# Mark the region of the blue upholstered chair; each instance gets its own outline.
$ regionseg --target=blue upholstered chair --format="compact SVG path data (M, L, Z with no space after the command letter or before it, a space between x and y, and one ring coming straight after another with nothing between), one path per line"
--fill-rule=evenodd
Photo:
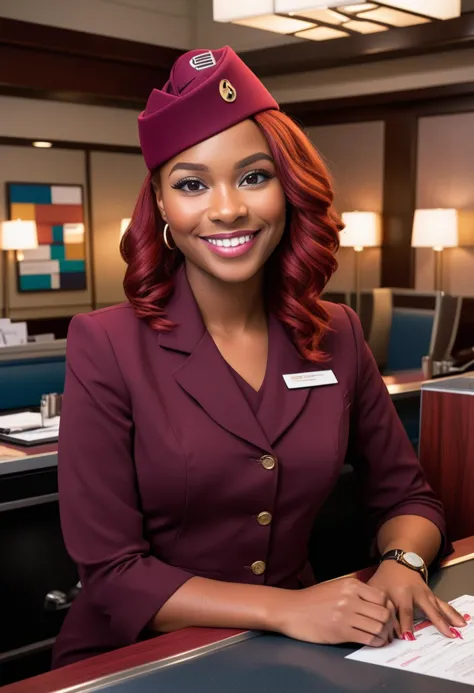
M62 393L64 389L66 339L48 343L29 344L16 347L7 347L0 349L0 411L33 407L39 407L42 394L53 392Z
M390 336L388 346L388 355L386 367L386 372L392 373L397 371L414 370L421 369L423 356L429 355L435 317L435 310L422 310L411 308L392 308L392 322L390 328Z

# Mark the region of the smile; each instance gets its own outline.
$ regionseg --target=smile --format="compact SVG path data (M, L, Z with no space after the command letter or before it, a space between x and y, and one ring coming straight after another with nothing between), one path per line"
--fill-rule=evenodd
M231 237L204 237L201 239L207 243L211 251L223 257L233 257L240 256L249 251L252 246L253 246L259 231L240 235L234 235Z

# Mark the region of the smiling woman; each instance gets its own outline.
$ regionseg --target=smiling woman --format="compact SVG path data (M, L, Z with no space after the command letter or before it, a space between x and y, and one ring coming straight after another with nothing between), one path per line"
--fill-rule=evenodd
M272 630L313 643L351 642L381 646L413 628L413 607L418 605L447 637L454 637L449 627L464 625L462 617L431 593L425 581L427 564L447 550L442 506L429 487L364 339L359 319L349 308L321 301L320 294L337 265L340 222L332 206L333 194L326 167L303 131L279 109L272 96L229 47L214 51L194 51L179 57L163 90L153 90L139 121L140 141L148 172L121 247L127 266L124 282L128 302L72 319L68 339L67 370L59 444L59 495L66 546L79 567L82 589L72 606L56 646L55 667L159 633L194 625ZM383 562L367 586L354 579L316 585L307 553L313 523L341 473L349 445L365 494L367 514Z
M318 347L328 323L328 314L317 298L337 266L334 254L339 244L338 231L343 226L331 207L333 196L328 174L316 150L296 124L286 115L276 110L267 110L241 122L188 149L156 169L144 183L129 232L122 240L122 253L128 265L124 286L130 302L135 305L139 315L159 329L167 325L165 305L172 286L169 281L179 264L186 261L187 275L191 283L206 274L225 282L239 283L251 280L265 286L265 293L281 320L293 331L296 344L307 359L317 361L324 357ZM145 237L149 239L148 251L151 257L162 257L163 261L153 262L154 273L150 274L144 255L134 251L135 238L142 244ZM168 223L167 238L172 237L177 251L166 246L162 233L155 232ZM152 200L151 186L158 205Z

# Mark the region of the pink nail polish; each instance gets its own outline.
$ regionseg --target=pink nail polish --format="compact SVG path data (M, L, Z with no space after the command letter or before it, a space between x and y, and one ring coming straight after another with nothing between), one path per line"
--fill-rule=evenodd
M410 641L415 641L416 639L414 635L411 631L407 631L402 634L402 638L405 640Z
M464 620L468 622L469 621L471 620L471 616L468 614L464 614L463 616Z
M464 639L460 631L453 627L450 627L450 630L456 638Z

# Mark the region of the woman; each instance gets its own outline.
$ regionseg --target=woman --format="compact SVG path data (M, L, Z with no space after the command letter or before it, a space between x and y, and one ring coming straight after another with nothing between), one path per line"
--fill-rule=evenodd
M446 637L456 637L451 627L464 625L463 617L433 596L424 579L425 566L445 549L443 510L427 484L364 340L357 316L348 308L319 301L319 295L336 268L339 222L331 207L332 193L327 172L310 142L230 48L213 51L192 51L179 58L163 91L154 90L139 121L141 147L149 170L121 249L128 265L124 285L129 302L73 318L68 339L68 367L59 450L60 501L66 546L78 566L83 587L68 616L56 648L55 667L126 645L149 635L197 625L271 630L314 643L350 642L380 646L391 640L394 632L412 639L413 607L420 606ZM313 521L340 474L347 448L349 423L355 428L369 511L377 527L377 548L384 559L368 585L352 579L314 585L306 551Z

